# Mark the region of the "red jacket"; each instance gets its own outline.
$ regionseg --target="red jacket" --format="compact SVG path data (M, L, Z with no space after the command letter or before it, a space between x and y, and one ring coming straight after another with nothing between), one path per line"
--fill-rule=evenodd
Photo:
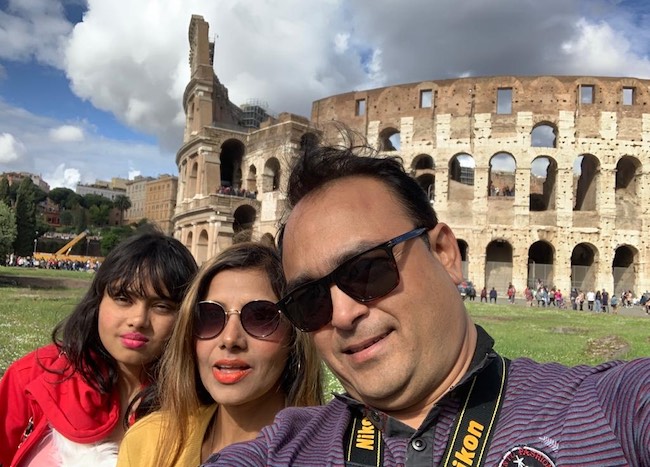
M18 465L24 457L43 437L47 432L48 424L69 440L85 444L97 442L105 438L113 431L120 419L120 401L118 390L111 394L100 394L86 383L78 373L71 371L69 361L54 345L50 344L35 351L15 362L9 367L0 382L0 465L6 467Z

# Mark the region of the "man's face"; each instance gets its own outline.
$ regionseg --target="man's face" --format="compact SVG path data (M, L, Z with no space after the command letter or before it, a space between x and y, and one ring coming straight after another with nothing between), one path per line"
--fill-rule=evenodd
M462 280L457 242L447 226L440 224L428 233L431 248L419 237L395 246L394 252L400 276L400 284L388 295L369 303L356 302L332 284L330 290L333 306L332 322L312 334L313 340L323 358L350 394L368 404L386 411L407 409L425 402L448 376L458 357L468 324L467 316L455 284ZM283 241L283 263L290 290L296 281L320 278L335 269L345 258L375 246L417 227L385 184L373 178L356 176L334 181L300 201L292 212L286 225Z

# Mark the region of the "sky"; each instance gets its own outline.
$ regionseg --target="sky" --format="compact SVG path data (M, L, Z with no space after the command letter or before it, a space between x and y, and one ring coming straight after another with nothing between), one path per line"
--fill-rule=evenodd
M214 70L236 105L253 98L267 103L271 113L290 112L309 117L312 101L345 92L412 82L470 76L511 75L577 75L650 77L650 3L646 0L453 0L254 0L0 0L0 171L27 171L41 175L52 188L109 179L113 177L156 176L165 173L177 174L175 155L182 143L183 122L182 95L189 80L188 27L192 13L202 15L210 25L210 37L216 42Z

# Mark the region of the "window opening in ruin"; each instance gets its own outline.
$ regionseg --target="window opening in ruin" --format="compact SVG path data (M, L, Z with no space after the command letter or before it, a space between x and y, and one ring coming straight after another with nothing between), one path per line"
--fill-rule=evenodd
M635 88L633 87L623 87L622 92L622 99L623 105L630 106L634 104L634 100Z
M580 85L580 104L593 104L594 100L595 89L593 85Z
M364 99L357 99L355 102L355 115L358 116L362 116L366 114L366 100Z
M588 154L578 156L574 162L573 193L575 202L574 205L574 211L595 211L597 208L598 182L600 168L598 159L595 156Z
M420 108L431 108L432 106L432 90L421 90L420 93Z
M187 198L193 198L197 193L197 184L198 168L198 164L195 160L192 164L189 179Z
M555 210L556 185L557 171L557 162L551 158L546 156L542 156L534 159L531 164L530 188L529 193L529 211L538 211Z
M545 241L536 241L530 247L528 253L528 272L527 283L528 287L536 289L541 283L550 289L554 286L554 249L552 245Z
M512 114L512 88L498 88L497 93L497 114Z
M638 188L640 184L640 173L641 163L637 158L630 156L624 156L618 162L616 166L615 191L616 214L617 226L624 228L631 228L632 225L638 222L638 217L639 197Z
M413 170L417 171L422 170L434 170L434 163L433 159L430 155L424 154L420 154L414 159L413 164Z
M381 131L379 135L379 151L399 151L401 144L401 138L400 133L396 128L389 127Z
M262 192L266 192L277 191L280 187L280 165L278 159L272 157L266 161L264 171L262 183Z
M233 214L234 219L233 224L233 231L235 235L233 238L233 243L245 241L249 241L252 237L252 231L253 225L256 219L256 211L251 205L243 205L238 207Z
M208 251L209 239L208 234L206 230L202 230L199 236L197 243L196 259L198 264L202 263L208 259Z
M313 149L318 146L319 140L318 136L315 133L307 132L301 136L300 145L300 152L303 153L309 152Z
M435 175L428 173L418 176L416 179L418 183L423 190L423 191L427 193L427 196L430 202L433 203L435 196Z
M465 279L469 279L468 270L468 246L467 242L461 239L457 239L457 242L459 249L461 257L461 265L463 277Z
M257 193L257 177L256 173L257 171L255 165L250 165L249 170L247 178L247 190L251 193Z
M191 252L192 250L193 235L192 232L188 232L185 243L185 245Z
M516 162L512 154L501 152L494 155L490 160L488 191L488 197L515 197L515 192Z
M638 252L635 248L628 245L623 245L616 248L612 266L612 273L614 285L614 293L619 294L630 289L633 293L636 292L636 280L635 267L638 262Z
M240 189L242 184L242 179L241 165L244 154L244 146L240 141L231 139L224 142L221 148L220 158L221 186L223 188Z
M471 155L464 153L460 153L452 158L449 163L449 167L448 200L473 200L474 196L473 190L474 180L475 163L474 159Z
M556 148L556 138L557 132L555 127L551 125L547 124L539 124L532 130L531 135L531 147L543 147Z
M489 243L486 248L485 286L489 291L493 287L496 289L499 296L505 296L508 286L512 281L512 246L507 240L499 239Z
M596 253L597 251L593 245L586 243L579 243L573 250L571 257L571 287L584 292L591 290L595 290L595 283L597 268Z

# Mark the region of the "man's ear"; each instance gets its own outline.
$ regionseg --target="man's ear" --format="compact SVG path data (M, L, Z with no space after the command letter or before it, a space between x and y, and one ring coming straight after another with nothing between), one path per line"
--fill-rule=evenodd
M461 261L461 256L457 241L452 231L448 225L443 223L438 223L435 227L428 232L428 236L431 250L436 257L447 271L452 280L455 284L460 284L463 280Z

